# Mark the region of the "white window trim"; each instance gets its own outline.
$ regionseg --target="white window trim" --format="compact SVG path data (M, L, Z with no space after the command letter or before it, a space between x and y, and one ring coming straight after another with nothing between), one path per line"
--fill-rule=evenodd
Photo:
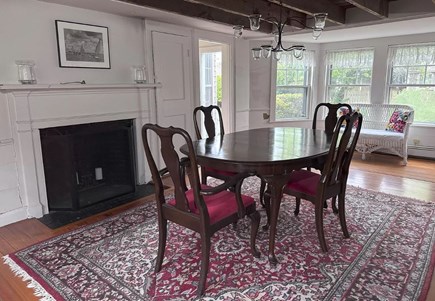
M372 94L373 78L373 67L375 63L375 48L373 47L364 47L360 48L356 48L336 49L326 50L325 61L325 71L326 75L325 78L324 97L324 102L329 102L329 87L370 87L369 94L370 100L369 98L369 103L373 103L371 98ZM369 50L373 51L372 75L370 84L362 84L358 85L354 84L350 85L338 85L334 84L330 85L330 66L328 58L328 54L332 52L343 52L358 51L362 51L365 50Z
M311 66L310 77L310 85L287 86L290 87L298 87L296 88L307 87L307 104L306 102L307 110L307 117L298 117L276 120L276 90L277 64L276 60L272 59L271 68L271 81L270 88L271 86L270 97L270 114L269 123L284 123L292 121L300 121L309 120L310 118L312 102L312 88L314 77L313 66ZM315 50L313 56L315 58Z

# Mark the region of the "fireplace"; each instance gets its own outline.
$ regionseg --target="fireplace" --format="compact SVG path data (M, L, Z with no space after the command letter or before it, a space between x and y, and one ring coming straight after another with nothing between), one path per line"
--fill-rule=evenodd
M41 144L48 204L49 211L74 211L108 200L135 192L135 155L133 119L101 122L40 129Z

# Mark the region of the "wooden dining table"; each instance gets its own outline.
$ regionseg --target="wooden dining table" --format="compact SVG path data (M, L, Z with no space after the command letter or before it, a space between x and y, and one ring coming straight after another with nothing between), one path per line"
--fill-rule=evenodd
M270 194L269 241L268 257L271 264L278 263L275 254L275 240L278 217L284 187L292 171L307 167L319 167L329 151L332 134L327 134L322 130L315 130L306 128L288 127L274 127L272 128L262 128L230 133L212 138L198 140L193 142L198 164L222 170L234 172L246 172L253 173L265 180L268 185L268 193ZM188 146L184 145L179 150L186 155Z

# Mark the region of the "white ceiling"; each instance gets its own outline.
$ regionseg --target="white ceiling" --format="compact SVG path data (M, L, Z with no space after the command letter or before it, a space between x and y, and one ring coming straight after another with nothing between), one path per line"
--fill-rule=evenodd
M435 5L427 0L406 0L402 0L405 6L406 10L410 10L409 5L412 3L414 7L419 7L418 3L422 3L419 9L413 12L411 16L407 16L404 13L396 14L395 18L383 20L365 22L366 25L357 24L353 25L346 25L346 28L338 26L328 27L327 26L320 39L316 41L312 40L311 32L306 30L291 34L286 36L283 40L292 42L315 43L324 43L364 39L426 33L434 32L434 40L435 38ZM232 34L232 28L229 26L194 18L181 16L176 14L126 3L115 0L41 0L39 1L48 2L94 10L131 17L145 18L158 21L175 24L212 31ZM244 33L244 38L253 39L263 39L271 37L260 33L247 30ZM401 0L391 2L397 5L401 3Z

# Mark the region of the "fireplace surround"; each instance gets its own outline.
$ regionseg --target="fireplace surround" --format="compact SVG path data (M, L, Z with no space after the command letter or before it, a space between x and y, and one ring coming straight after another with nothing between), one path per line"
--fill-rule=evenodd
M131 120L134 140L141 141L140 132L142 125L149 122L157 123L157 104L160 98L160 90L161 84L156 84L111 84L61 85L57 84L45 85L41 84L31 85L6 85L0 86L0 95L6 102L8 111L6 116L9 120L11 138L1 145L3 152L7 152L11 167L0 175L3 179L16 179L15 183L11 180L8 190L8 194L0 194L0 200L3 204L4 210L0 210L0 226L31 217L41 217L49 212L49 207L42 151L41 132L48 128L89 124L122 120ZM134 144L134 156L135 184L143 184L150 180L150 174L145 162L143 148L140 142ZM94 169L94 174L102 172ZM156 144L154 151L158 152Z

